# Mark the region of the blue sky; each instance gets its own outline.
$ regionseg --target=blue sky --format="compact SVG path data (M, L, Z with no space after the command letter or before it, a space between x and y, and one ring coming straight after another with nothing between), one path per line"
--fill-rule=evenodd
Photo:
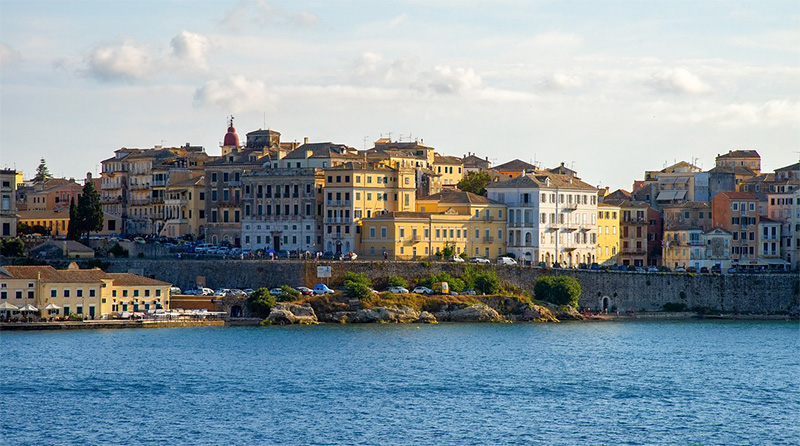
M203 145L209 154L218 154L227 116L234 115L240 135L264 126L280 131L284 140L334 141L360 148L382 136L421 139L444 154L457 155L473 152L500 163L516 158L552 166L565 161L588 183L629 189L632 181L675 160L692 160L709 169L716 154L735 149L757 149L767 170L796 162L800 145L800 2L679 2L381 1L49 2L0 0L0 165L20 169L30 177L42 156L57 175L81 177L120 147Z

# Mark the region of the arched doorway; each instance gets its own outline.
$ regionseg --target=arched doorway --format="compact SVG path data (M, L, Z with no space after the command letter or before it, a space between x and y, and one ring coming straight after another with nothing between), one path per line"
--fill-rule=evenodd
M242 307L237 305L231 307L230 313L231 317L236 317L234 318L242 317L243 315Z
M607 296L603 296L603 297L601 301L602 312L607 313L610 307L610 298Z

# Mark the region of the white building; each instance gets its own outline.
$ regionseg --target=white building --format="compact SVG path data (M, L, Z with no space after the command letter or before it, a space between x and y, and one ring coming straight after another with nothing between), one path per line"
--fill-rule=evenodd
M488 198L508 205L508 233L507 242L508 252L528 262L543 262L549 265L556 262L562 265L571 266L594 263L596 259L597 225L597 189L573 176L543 171L535 172L488 185L487 190Z

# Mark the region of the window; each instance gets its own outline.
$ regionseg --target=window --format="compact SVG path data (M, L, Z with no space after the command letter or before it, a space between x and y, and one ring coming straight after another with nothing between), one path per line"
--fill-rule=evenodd
M70 297L70 290L68 289L64 289L63 293L63 297L67 298Z
M51 289L50 297L53 298L57 297L57 290L55 289Z
M387 236L387 228L385 227L381 227L381 238L384 238L384 240Z
M83 297L83 290L81 289L77 289L76 292L76 297Z

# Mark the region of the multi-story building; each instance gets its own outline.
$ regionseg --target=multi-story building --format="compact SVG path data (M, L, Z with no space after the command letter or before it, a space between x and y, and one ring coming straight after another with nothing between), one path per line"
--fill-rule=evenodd
M781 222L764 216L760 216L758 224L759 243L758 256L763 259L781 259Z
M222 156L205 162L205 239L213 244L226 243L236 246L241 246L242 226L242 177L247 172L263 168L266 163L271 163L271 154L268 147L256 148L239 147L239 138L231 120L221 148Z
M46 317L75 314L90 318L106 318L125 311L144 311L161 308L168 309L170 284L129 273L107 273L97 268L85 270L80 269L73 263L65 270L57 270L49 266L0 266L0 302L7 302L19 307L29 304L34 306Z
M488 258L502 255L506 253L505 237L507 233L507 205L469 192L446 190L446 191L417 199L416 206L416 212L449 213L454 212L465 217L461 230L466 230L469 235L463 243L454 243L452 246L457 256L464 252L471 257L484 257ZM410 240L414 240L416 235L421 235L412 228ZM445 241L447 236L436 240Z
M755 194L747 192L720 192L712 200L712 227L720 228L732 234L731 259L736 263L743 264L751 259L755 260L758 255L758 241L757 236L759 216L758 207L758 198Z
M375 141L373 148L367 152L384 150L401 151L419 158L419 163L416 167L429 168L433 166L435 157L435 148L424 145L424 141L405 142L393 141L389 138L382 138Z
M460 158L451 156L445 156L435 153L432 169L435 173L441 175L441 182L443 187L451 189L455 189L457 184L463 179L463 163Z
M175 177L171 177L169 183L165 188L163 199L163 226L159 232L161 236L176 237L190 236L195 239L204 235L205 231L205 192L205 176L199 176L180 181L175 181Z
M733 150L725 154L718 154L715 160L716 167L733 167L740 166L748 168L757 174L760 174L761 164L761 160L760 156L756 150Z
M556 174L546 171L535 171L503 181L491 183L486 187L489 199L504 203L508 206L508 225L507 250L523 261L572 266L594 263L596 259L597 227L597 189L573 176Z
M325 252L337 255L354 251L359 251L357 234L360 230L360 219L395 211L406 212L415 210L416 189L415 172L414 167L390 167L382 163L349 162L335 167L324 169L323 208L323 247Z
M16 237L17 233L16 177L16 170L2 169L0 172L0 236L5 237Z
M104 212L122 219L122 227L118 230L124 234L151 234L160 232L164 223L164 197L171 167L185 168L193 170L195 176L201 174L201 167L206 157L202 147L187 145L183 147L165 148L157 145L152 149L143 149L123 148L116 151L114 157L102 161L102 188L100 192Z
M706 232L698 228L676 228L664 230L664 252L663 265L673 269L679 267L687 268L692 266L698 270L704 267L721 272L726 272L731 265L730 251L732 243L732 234L719 228L715 228Z
M79 185L74 179L54 178L41 182L34 183L32 189L27 191L25 199L26 210L53 210L70 206L70 201L74 199L77 205L78 198L82 193L83 186Z
M689 201L680 204L664 206L663 210L664 216L664 226L665 230L672 229L676 227L688 227L701 229L705 232L709 231L712 227L711 205L707 202Z
M278 154L279 158L272 158L271 163L271 168L327 168L336 166L347 162L363 160L356 149L345 145L330 142L310 143L306 140L303 145L300 146L286 155Z
M598 203L597 208L597 212L598 216L597 221L597 253L595 263L610 265L616 265L620 247L620 207L605 203Z
M483 160L471 152L463 156L462 161L465 174L469 172L477 172L486 171L490 170L492 164L486 156Z
M187 143L176 158L170 159L153 166L151 186L151 200L153 208L153 223L154 233L174 237L179 237L189 235L193 237L198 237L203 234L198 231L199 226L189 224L176 226L174 220L172 226L167 230L167 221L176 219L175 205L181 206L175 203L175 191L170 192L172 186L180 184L182 188L189 182L203 176L205 162L211 159L200 146L191 146ZM191 226L191 232L186 233L177 231L189 230ZM166 204L167 199L172 201L171 205ZM187 219L194 218L187 215ZM192 214L196 213L190 209Z
M644 202L621 199L614 199L604 198L603 202L620 208L620 247L618 259L618 264L628 266L644 266L657 264L659 253L655 251L657 245L660 252L661 234L656 237L656 232L660 231L660 213ZM615 193L609 196L616 196L616 191Z
M322 251L322 242L321 233L323 170L318 168L264 168L245 173L242 177L244 192L242 199L242 206L244 211L242 225L242 246L252 250L266 249L308 252Z
M789 192L767 194L768 204L768 211L767 216L771 219L781 223L781 257L790 264L792 269L800 269L800 186Z
M518 159L516 159L496 166L491 170L497 172L501 181L521 176L526 173L532 173L538 169L533 165Z

